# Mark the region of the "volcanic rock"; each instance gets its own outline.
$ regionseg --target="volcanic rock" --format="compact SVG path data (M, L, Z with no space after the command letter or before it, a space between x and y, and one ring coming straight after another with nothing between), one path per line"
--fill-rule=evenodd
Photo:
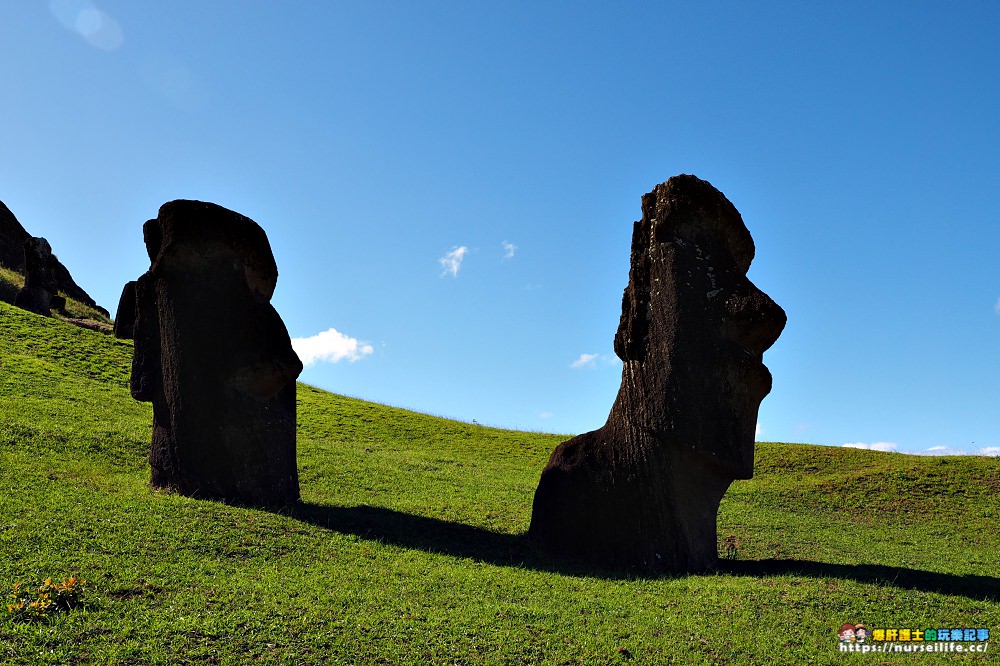
M54 260L49 243L43 238L29 237L24 243L24 251L25 282L23 287L17 294L14 301L14 305L23 309L45 316L49 316L53 298L57 296L59 286L54 269ZM65 298L55 304L65 306Z
M557 555L605 567L687 572L710 570L717 564L716 518L720 501L733 480L752 478L756 418L760 402L771 389L771 376L761 357L780 335L786 320L783 310L746 278L756 248L734 204L707 182L690 175L679 175L658 186L642 198L642 219L633 226L630 273L614 347L623 364L621 387L604 426L560 444L551 455L535 493L529 537Z
M162 205L157 218L144 223L143 234L152 267L124 289L114 330L119 337L135 337L130 391L135 399L153 403L153 433L150 457L152 485L190 496L220 499L231 503L262 506L291 504L299 498L295 445L295 380L302 368L281 318L270 303L278 272L265 232L251 219L211 203L179 200Z
M30 236L13 214L1 200L0 203L0 264L18 272L23 275L24 257L24 243Z
M27 278L25 260L25 243L31 236L1 200L0 202L0 264L23 275ZM100 306L81 288L76 284L66 267L51 252L50 247L51 264L48 268L55 280L56 288L53 294L61 291L70 297L108 316L109 312Z

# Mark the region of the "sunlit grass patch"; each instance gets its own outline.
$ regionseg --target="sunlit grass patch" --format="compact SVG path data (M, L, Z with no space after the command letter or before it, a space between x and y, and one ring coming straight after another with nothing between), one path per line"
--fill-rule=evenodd
M89 580L80 606L33 623L16 620L0 605L0 663L25 664L435 664L726 664L829 664L863 660L838 653L836 631L844 622L864 622L870 627L904 624L1000 628L1000 572L996 493L1000 459L935 458L790 444L758 444L754 479L733 483L719 514L720 571L702 576L644 577L632 572L595 571L552 560L525 539L537 477L560 436L486 428L356 400L299 384L297 449L303 502L292 510L268 512L149 490L148 459L152 408L131 398L128 388L131 343L29 314L0 303L0 569L0 591L73 576ZM911 657L889 657L878 663L910 663ZM969 659L949 654L948 664Z

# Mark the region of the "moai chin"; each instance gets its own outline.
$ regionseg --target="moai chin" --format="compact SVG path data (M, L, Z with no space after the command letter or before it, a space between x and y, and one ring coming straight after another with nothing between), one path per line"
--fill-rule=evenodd
M180 200L163 204L156 219L146 222L142 231L152 266L142 277L125 285L116 318L115 335L135 340L131 380L132 397L153 404L153 431L150 457L152 485L192 496L256 506L286 505L299 500L295 445L295 380L302 368L281 318L270 303L278 272L265 232L253 220L211 203Z
M613 347L623 363L622 384L605 426L560 444L553 452L536 489L529 536L554 554L605 567L691 572L711 570L718 563L716 521L720 501L733 480L752 478L756 420L760 402L771 390L771 376L761 356L778 338L787 320L783 310L750 282L746 275L754 255L754 243L736 207L707 181L679 174L642 197L642 219L633 226L629 282L623 296L622 313Z

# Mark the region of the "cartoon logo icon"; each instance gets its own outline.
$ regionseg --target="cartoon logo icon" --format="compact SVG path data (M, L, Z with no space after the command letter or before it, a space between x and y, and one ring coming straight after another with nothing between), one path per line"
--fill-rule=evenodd
M843 624L838 633L841 642L845 643L854 642L855 640L855 625L851 624Z
M860 623L855 626L854 632L855 634L855 641L859 643L864 643L867 637L870 636L870 632L867 628L863 623Z

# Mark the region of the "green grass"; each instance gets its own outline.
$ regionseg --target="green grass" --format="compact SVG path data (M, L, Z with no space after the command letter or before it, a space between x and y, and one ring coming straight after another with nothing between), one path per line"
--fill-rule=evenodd
M13 303L18 291L23 287L24 281L24 277L15 271L0 264L0 301L8 303Z
M63 312L53 310L52 314L54 318L85 326L108 333L112 330L113 321L102 313L83 303L67 296L66 292L60 291L59 295L65 298L66 304ZM25 278L20 273L0 265L0 301L12 304L19 290L24 286Z
M300 385L298 447L303 504L283 515L151 491L147 486L151 409L127 393L131 343L0 305L0 591L75 575L88 580L83 606L41 622L14 622L0 605L0 664L493 664L932 663L984 661L983 655L845 655L838 652L835 631L845 622L864 622L870 627L987 627L1000 632L999 459L934 458L790 444L758 444L755 479L734 483L719 513L724 568L714 575L652 578L582 569L551 560L524 540L534 486L551 449L565 437L485 428L350 399Z

